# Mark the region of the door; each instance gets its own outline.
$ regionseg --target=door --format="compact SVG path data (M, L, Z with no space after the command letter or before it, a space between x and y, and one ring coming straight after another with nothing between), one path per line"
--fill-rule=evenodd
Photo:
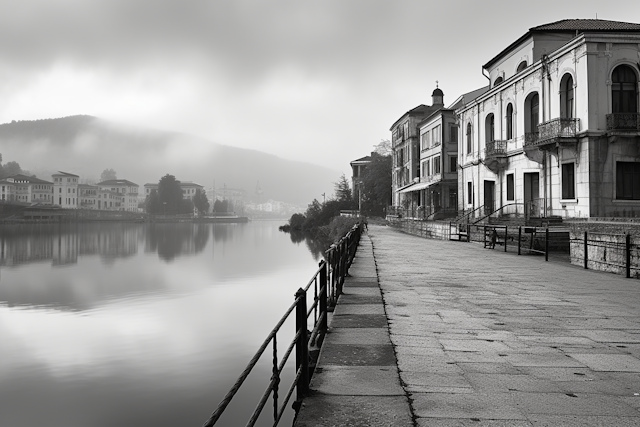
M539 173L524 173L524 188L525 212L527 217L539 217L540 215L539 181Z
M495 182L486 180L484 182L484 210L485 215L492 213L495 209Z

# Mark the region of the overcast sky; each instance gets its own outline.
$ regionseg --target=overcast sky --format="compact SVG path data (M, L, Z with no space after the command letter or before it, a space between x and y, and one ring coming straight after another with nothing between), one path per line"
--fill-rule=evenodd
M430 104L437 79L447 105L461 94L486 85L481 66L533 26L568 18L596 18L640 23L640 1L634 0L537 1L317 0L0 0L0 123L83 114L149 127L190 133L223 144L264 151L288 159L308 161L350 174L349 161L367 155L380 140L390 138L389 128L404 112L422 103ZM34 159L15 159L28 170Z

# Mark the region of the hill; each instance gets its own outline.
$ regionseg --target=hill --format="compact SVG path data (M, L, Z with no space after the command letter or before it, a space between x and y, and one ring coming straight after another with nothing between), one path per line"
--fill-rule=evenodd
M341 172L308 163L287 160L263 152L227 146L186 134L138 128L90 116L82 115L62 118L31 121L17 121L0 125L0 151L5 161L15 161L42 179L51 180L51 173L62 171L78 174L82 179L99 180L101 172L108 167L116 170L118 178L131 180L142 187L145 183L156 182L164 175L168 173L183 181L192 181L210 188L214 183L218 187L225 185L229 188L244 190L249 198L253 198L258 181L263 192L262 199L273 199L304 206L314 198L319 199L322 193L332 194L334 182L338 180Z

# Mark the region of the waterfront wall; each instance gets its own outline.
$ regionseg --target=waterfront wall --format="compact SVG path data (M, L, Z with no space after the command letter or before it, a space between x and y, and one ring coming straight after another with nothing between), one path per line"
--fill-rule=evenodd
M450 223L447 221L422 221L388 216L387 219L390 225L398 229L403 232L417 236L427 238L443 240L448 240L450 236Z
M588 269L609 272L626 276L627 266L627 254L626 235L629 234L629 250L630 276L634 278L640 278L640 222L605 220L593 220L584 222L572 222L568 223L570 231L570 241L571 263L575 265L585 266L585 231L587 235L587 248L586 265Z

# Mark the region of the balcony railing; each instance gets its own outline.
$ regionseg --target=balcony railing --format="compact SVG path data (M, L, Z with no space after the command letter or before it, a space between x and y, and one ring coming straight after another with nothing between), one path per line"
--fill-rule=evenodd
M486 141L485 150L485 157L494 157L498 156L505 155L507 150L507 140L495 140L493 141Z
M565 140L573 141L575 140L580 129L580 120L572 118L558 118L539 124L537 128L538 132L528 133L525 134L525 146L540 146Z
M607 114L606 118L608 131L640 131L640 113L614 113L610 114Z

